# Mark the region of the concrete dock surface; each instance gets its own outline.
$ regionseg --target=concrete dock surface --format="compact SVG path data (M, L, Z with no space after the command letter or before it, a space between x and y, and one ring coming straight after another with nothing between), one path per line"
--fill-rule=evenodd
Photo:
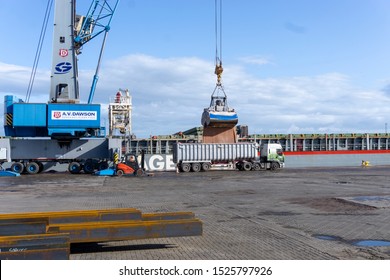
M203 236L154 239L130 241L77 244L72 245L70 258L75 260L84 259L94 260L109 259L154 259L184 259L214 260L223 259L305 260L327 260L390 259L390 166L374 166L366 168L359 167L347 168L307 168L285 169L277 172L263 171L258 172L216 171L193 173L155 172L154 176L140 177L99 177L85 174L73 175L66 173L44 173L37 175L23 175L19 177L4 177L0 179L0 213L7 213L116 208L136 208L146 213L157 212L190 211L203 221ZM373 243L357 243L361 241L368 241ZM370 244L365 247L358 244Z

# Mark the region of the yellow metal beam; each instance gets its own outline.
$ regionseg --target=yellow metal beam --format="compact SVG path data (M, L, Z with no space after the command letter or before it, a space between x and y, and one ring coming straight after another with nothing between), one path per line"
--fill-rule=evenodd
M194 213L190 212L166 212L164 213L148 213L142 214L142 220L145 221L168 220L189 219L191 219L195 218L195 217Z
M36 234L32 235L12 236L0 236L0 260L36 260L69 259L70 249L69 234Z
M34 219L47 219L47 224L58 223L72 223L96 221L135 220L141 220L141 212L134 208L120 208L116 209L88 210L71 210L67 211L45 212L14 213L8 214L0 214L0 225L3 223L9 223L12 221L19 222L28 221Z
M110 241L129 240L172 237L187 236L197 236L202 235L202 222L198 219L184 219L180 220L139 221L127 221L105 222L96 222L73 224L52 224L47 227L47 233L69 233L71 243L100 242Z

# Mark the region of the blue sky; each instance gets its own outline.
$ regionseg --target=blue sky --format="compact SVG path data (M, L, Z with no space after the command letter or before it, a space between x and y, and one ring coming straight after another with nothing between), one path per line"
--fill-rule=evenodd
M223 0L223 60L224 68L223 81L230 105L238 111L239 123L249 125L249 133L328 133L351 132L385 132L385 124L390 121L390 0L330 0L324 1L302 0ZM215 39L214 26L214 0L121 0L113 21L104 56L97 90L94 102L102 104L104 117L109 97L114 95L118 88L128 88L133 96L133 132L139 137L162 134L169 134L199 126L203 108L207 106L216 81L214 70ZM0 22L3 27L0 48L0 103L5 94L14 94L24 99L47 0L21 1L0 0ZM48 102L51 55L52 20L50 20L31 102ZM84 46L83 54L79 56L79 68L82 102L86 101L98 55L101 37ZM78 14L86 14L90 0L78 0L77 4ZM2 126L3 115L0 120Z

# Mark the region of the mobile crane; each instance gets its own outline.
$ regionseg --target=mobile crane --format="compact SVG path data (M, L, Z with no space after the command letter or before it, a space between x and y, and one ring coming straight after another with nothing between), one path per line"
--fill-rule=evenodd
M32 174L38 173L44 169L44 163L69 163L68 169L72 173L78 173L82 170L87 173L92 173L96 168L101 169L107 168L108 162L114 152L121 153L121 140L104 137L104 130L100 125L100 104L93 104L93 99L97 84L100 65L111 21L120 0L93 0L86 16L76 15L76 0L55 0L54 27L53 33L50 96L48 103L29 103L11 95L4 96L4 104L5 120L4 125L5 135L13 138L0 139L0 147L2 151L0 159L0 165L5 162L12 162L11 171L18 173L25 171ZM83 46L100 34L104 34L99 57L87 104L81 104L79 97L78 70L78 56L81 52Z

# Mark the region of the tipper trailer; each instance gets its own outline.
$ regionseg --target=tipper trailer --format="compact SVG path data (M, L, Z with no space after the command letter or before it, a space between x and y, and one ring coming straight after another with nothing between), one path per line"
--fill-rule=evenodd
M174 145L173 154L173 161L177 166L178 171L187 172L191 171L195 172L213 170L245 170L243 171L255 170L255 171L268 169L272 170L276 170L284 167L284 155L281 145L277 143L265 144L260 146L256 143L235 143L231 144L217 143L178 143Z

